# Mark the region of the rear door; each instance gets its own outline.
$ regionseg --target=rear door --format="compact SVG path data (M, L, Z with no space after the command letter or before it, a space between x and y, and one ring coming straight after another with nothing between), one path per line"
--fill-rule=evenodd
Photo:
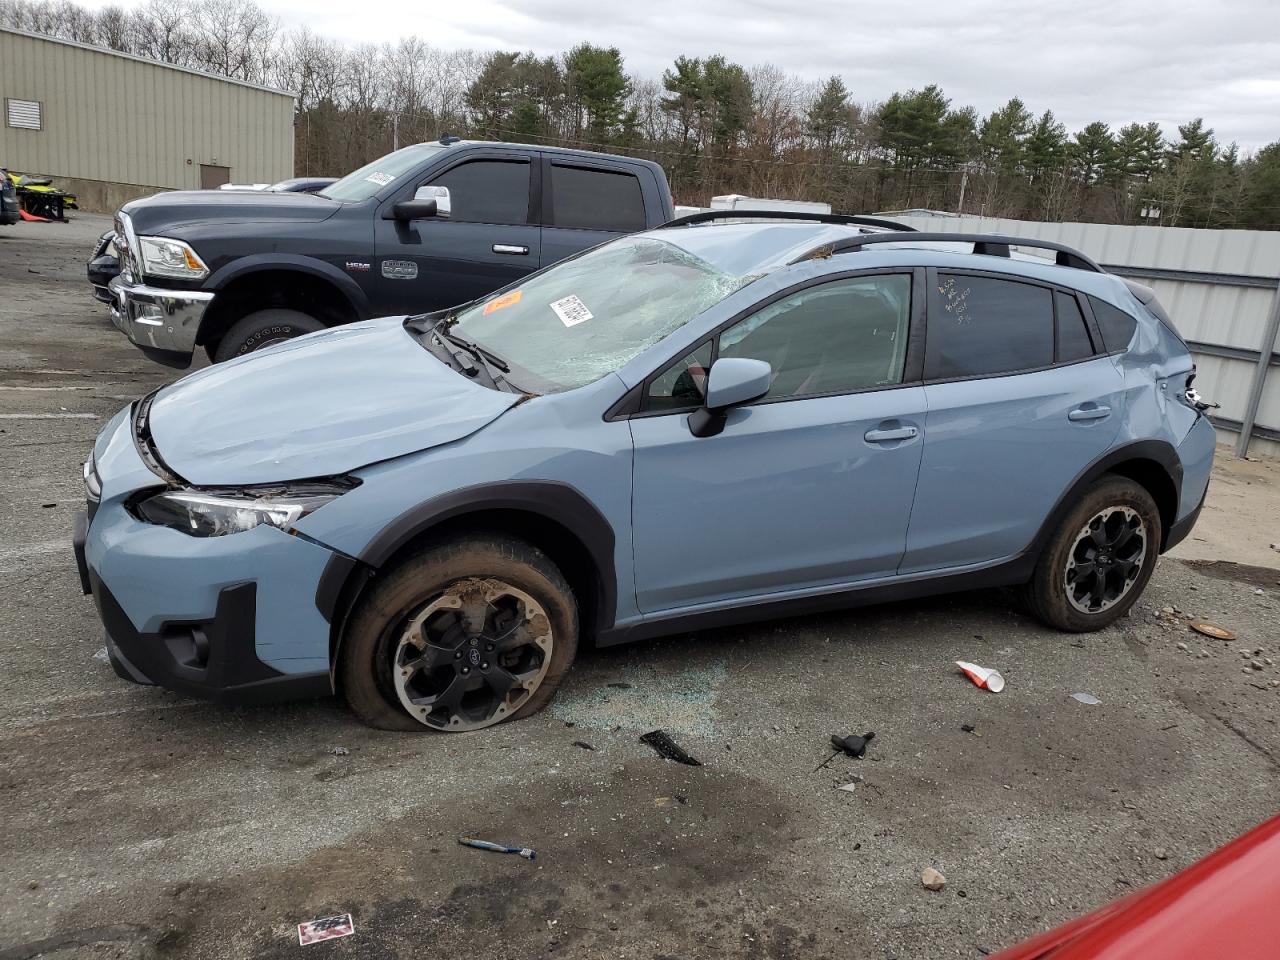
M546 158L543 169L543 234L542 267L615 237L645 229L647 225L644 194L639 176L626 167L558 158Z
M892 575L902 556L922 447L923 396L918 367L907 358L909 329L919 329L923 311L913 314L913 288L922 295L923 271L914 285L911 272L863 275L827 280L792 291L736 322L648 380L642 410L630 420L634 444L633 535L637 602L644 614ZM769 394L755 403L730 411L722 433L695 438L688 425L689 413L700 405L707 372L719 358L737 356L769 361L775 376Z
M923 461L901 569L902 574L987 563L1017 555L1029 545L1043 521L1080 471L1111 447L1123 418L1123 381L1115 362L1104 353L1075 293L1001 274L930 270L924 389L927 407Z
M468 153L442 172L435 171L413 187L432 185L450 189L450 217L403 222L390 218L394 200L385 201L375 215L375 280L379 313L421 313L473 300L526 275L539 266L541 235L538 217L539 154L534 152ZM413 197L411 191L395 200Z

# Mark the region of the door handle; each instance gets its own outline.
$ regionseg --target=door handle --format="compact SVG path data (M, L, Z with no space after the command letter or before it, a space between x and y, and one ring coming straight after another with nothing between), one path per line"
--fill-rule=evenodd
M527 255L529 252L529 247L521 245L499 244L494 244L491 249L493 253L497 254L512 255Z
M918 429L913 426L904 426L899 428L887 429L875 429L867 431L864 435L864 439L868 442L875 443L912 439L918 435Z
M1090 403L1071 410L1068 414L1068 420L1075 422L1081 422L1101 419L1107 417L1111 411L1109 406Z

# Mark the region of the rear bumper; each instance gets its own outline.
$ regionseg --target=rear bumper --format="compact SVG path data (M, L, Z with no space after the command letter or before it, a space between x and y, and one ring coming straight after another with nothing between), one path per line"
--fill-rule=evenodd
M1205 494L1198 505L1187 515L1173 524L1166 535L1164 547L1165 551L1173 548L1186 539L1197 521L1204 505L1204 496L1208 495L1206 486Z
M1186 538L1196 522L1202 510L1209 485L1216 446L1216 432L1206 417L1199 416L1178 448L1178 458L1182 468L1182 478L1176 519L1166 534L1163 549L1168 550Z
M214 294L206 291L169 289L126 283L121 275L109 281L112 322L150 358L166 365L181 368L189 366L203 315L214 298Z

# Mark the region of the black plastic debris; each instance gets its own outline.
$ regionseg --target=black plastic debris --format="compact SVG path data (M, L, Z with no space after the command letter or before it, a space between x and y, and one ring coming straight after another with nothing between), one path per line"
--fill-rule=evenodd
M831 742L834 748L839 751L843 751L846 755L857 758L864 756L867 745L875 736L875 732L868 732L861 736L850 735L843 737L832 735Z
M972 733L975 732L975 727L971 724L966 723L960 726L961 731L968 733Z
M594 751L595 747L591 744L583 740L576 740L572 742L574 746L590 751Z
M666 759L690 766L702 766L700 762L690 756L678 745L671 738L665 731L660 729L649 732L640 738L640 742L644 743L651 747L661 756Z
M609 688L624 690L633 688L631 684L626 682L610 682L605 685Z

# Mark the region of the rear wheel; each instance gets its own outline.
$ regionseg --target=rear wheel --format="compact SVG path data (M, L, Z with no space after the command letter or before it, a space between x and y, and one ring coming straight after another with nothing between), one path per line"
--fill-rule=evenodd
M457 732L480 729L535 713L549 702L576 653L578 624L575 598L561 574L545 554L523 541L495 536L471 536L441 545L411 557L374 586L351 617L339 655L339 679L351 708L368 724L384 729Z
M1127 477L1109 476L1095 484L1063 520L1040 559L1025 592L1030 610L1047 624L1073 633L1102 629L1123 615L1142 594L1154 569L1162 536L1161 520L1157 506L1147 490Z
M230 327L212 351L211 358L216 364L261 349L279 342L324 329L325 325L319 320L301 311L279 308L270 308L248 314Z

